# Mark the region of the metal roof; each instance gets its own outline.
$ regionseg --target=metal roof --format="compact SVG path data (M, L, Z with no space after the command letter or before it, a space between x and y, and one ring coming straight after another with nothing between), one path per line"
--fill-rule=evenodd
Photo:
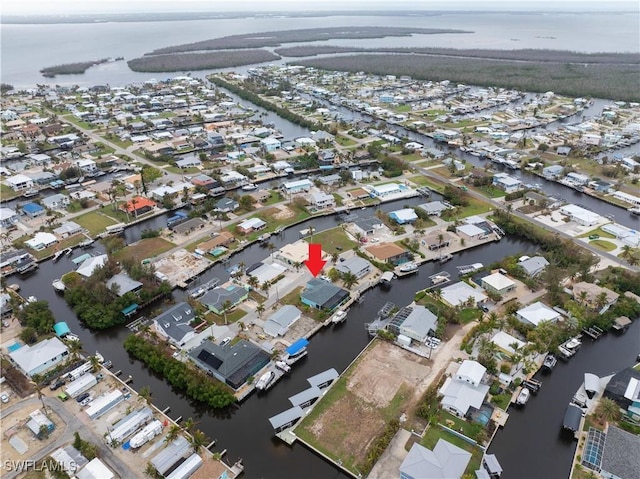
M333 368L332 368L306 379L312 387L313 386L322 387L323 384L336 380L339 376L338 372Z
M565 413L563 424L563 428L570 430L574 432L579 430L581 420L582 416L582 409L578 406L573 404L569 404Z
M180 436L172 442L163 450L151 459L151 463L158 472L163 475L175 465L190 449L189 443L185 437Z
M600 381L598 376L594 374L590 373L585 373L584 378L585 391L588 393L591 392L597 392L600 388Z
M289 397L289 401L291 402L293 406L300 406L304 404L309 401L319 398L322 394L321 390L317 386L313 386L293 396Z
M302 408L298 406L295 406L291 408L268 419L274 429L278 430L283 427L291 424L299 419L303 416L303 412Z
M290 355L296 354L298 352L304 348L309 344L308 340L304 338L301 338L295 342L286 349L286 352Z

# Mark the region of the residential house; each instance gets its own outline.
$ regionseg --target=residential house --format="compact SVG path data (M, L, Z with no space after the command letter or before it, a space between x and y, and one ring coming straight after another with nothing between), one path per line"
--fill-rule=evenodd
M308 200L311 206L318 210L333 208L336 206L336 201L333 195L322 192L314 192L316 191L310 193Z
M121 207L124 211L137 217L138 216L146 213L153 210L156 206L155 202L145 197L137 196L130 200Z
M382 198L392 195L400 193L403 191L402 185L395 183L389 183L387 184L374 186L370 187L370 195L375 197ZM407 187L404 188L407 189Z
M98 169L94 160L86 159L78 159L73 162L75 167L80 169L83 174L88 174L96 172Z
M244 175L234 170L230 170L224 172L220 179L220 180L225 187L231 187L235 185L242 185L248 182L248 178Z
M0 210L0 227L5 228L10 228L14 226L19 220L19 216L14 210L10 208L2 207Z
M35 186L34 185L33 180L29 177L25 175L21 174L17 174L10 177L5 180L6 184L10 187L15 191L21 191L31 189Z
M339 262L335 265L335 269L341 273L345 274L348 273L355 275L355 277L359 279L369 274L372 270L372 266L370 262L356 255L354 255L344 261Z
M424 343L428 337L434 334L437 328L437 316L423 306L417 305L402 308L392 319L388 327L389 331L397 335L403 335L412 339L420 343Z
M275 138L270 137L268 138L264 138L260 140L260 145L265 153L272 153L281 149L282 147L281 141Z
M414 223L418 218L417 214L413 208L402 208L404 209L394 211L389 214L389 218L394 221L399 225L410 224Z
M543 168L542 173L545 178L550 179L554 179L559 177L563 174L564 170L564 167L560 165L552 165L547 167Z
M222 231L214 237L202 243L198 244L196 251L196 253L203 255L209 253L218 249L222 246L226 246L235 241L233 234L227 231Z
M194 155L190 155L192 156L185 157L176 161L176 166L181 169L190 168L199 168L203 166L201 160Z
M475 307L479 302L487 301L487 296L479 289L475 289L465 282L461 281L445 287L440 290L442 300L447 304L453 307L459 306L471 301Z
M485 276L481 279L481 283L483 288L488 291L502 296L516 289L516 283L512 280L501 273L498 272Z
M589 187L598 192L603 193L609 193L614 190L614 185L611 183L601 180L595 180L597 181L592 181L589 183Z
M517 350L521 350L526 344L526 343L502 331L499 331L492 337L491 342L501 351L509 355L515 354Z
M28 247L36 251L40 251L56 244L58 240L55 235L47 232L37 232L32 239L26 241L24 244Z
M476 361L470 360L464 360L459 367L454 377L457 380L463 381L474 386L480 386L484 377L487 369L481 364Z
M476 362L467 360L463 362L455 376L447 378L438 393L442 396L441 402L442 408L459 417L465 418L471 413L480 409L489 390L490 385L480 383L487 369L483 366Z
M565 180L573 184L580 185L586 185L590 182L590 177L587 175L575 172L571 172L566 175Z
M336 155L334 151L329 149L321 150L317 153L317 158L320 168L321 169L328 169L332 168L337 159Z
M231 198L224 197L217 201L215 205L214 210L215 211L226 213L232 212L239 208L239 203L235 200Z
M516 191L520 189L522 182L516 178L504 173L500 173L493 176L492 185L504 191L508 194Z
M300 319L303 313L299 309L292 305L285 305L269 317L262 327L265 333L273 337L284 336L292 325Z
M463 449L443 439L439 439L432 451L428 449L418 443L414 443L401 465L399 470L401 479L461 479L471 459L472 455Z
M369 218L360 218L356 220L353 224L353 228L355 232L365 236L373 235L377 231L384 227L384 223L379 219L375 217Z
M14 364L28 377L32 377L36 374L42 374L53 368L69 357L69 351L66 345L56 337L52 337L41 341L32 346L24 345L8 354Z
M48 197L41 198L41 203L45 208L53 210L60 210L65 208L70 205L70 200L68 196L60 193L56 193Z
M394 243L386 243L386 242L370 246L365 248L365 252L378 261L396 266L413 260L413 254L409 251L408 251Z
M248 290L243 287L233 285L229 285L225 287L216 287L205 294L199 301L211 311L219 315L221 315L244 301L248 298Z
M142 283L129 277L129 275L125 273L118 273L111 277L106 283L107 288L111 291L115 292L116 296L122 297L128 293L135 292L139 291L143 286Z
M282 247L275 255L276 259L281 261L289 265L301 264L309 258L309 247L307 242L301 239L293 243L288 244ZM321 250L321 258L324 260L329 260L331 256L326 252Z
M318 179L318 180L322 185L327 186L332 186L336 184L341 184L339 183L343 180L342 179L339 174L330 174L332 175L323 176Z
M179 302L153 319L154 328L160 336L178 347L182 347L197 336L197 332L192 328L191 324L196 317L195 311L187 302Z
M632 367L628 367L618 372L610 379L605 388L603 396L616 402L619 407L635 416L640 416L640 372Z
M605 221L603 217L597 214L576 205L568 204L561 207L559 211L562 214L569 217L571 221L574 221L584 226L593 226L599 223Z
M40 205L36 203L28 203L22 206L22 212L27 216L32 219L46 214L46 209Z
M518 263L518 266L523 269L528 276L534 277L540 274L550 263L542 256L536 256L534 257L521 257Z
M640 454L636 453L640 450L640 436L631 433L618 427L611 423L609 423L606 430L606 437L602 451L601 463L598 471L601 476L606 479L632 479L640 477Z
M270 355L247 340L242 339L236 343L222 346L207 340L188 353L196 365L204 371L237 390L246 382L248 378L253 376L270 362Z
M613 197L617 199L635 206L640 206L640 196L636 196L626 193L622 191L615 191L612 195Z
M307 179L292 181L283 183L280 187L283 194L288 195L296 194L310 191L313 185L311 181Z
M538 206L542 206L548 203L549 199L545 196L535 192L529 191L524 194L524 201L529 204L532 204Z
M314 308L330 312L334 311L350 297L349 292L325 280L317 278L312 278L307 284L301 294L301 299L302 303Z
M453 236L447 232L443 230L435 230L430 232L426 235L422 241L423 245L427 246L431 251L437 250L443 248L448 247L450 243L453 239Z
M450 205L441 201L434 201L423 204L417 206L428 215L431 216L439 216L446 210L451 208Z
M83 227L76 223L72 221L66 221L52 231L55 235L61 239L64 239L76 234L82 233L84 231Z
M616 302L620 295L607 288L591 283L581 281L573 285L573 298L580 303L585 303L592 307L608 308Z
M263 229L267 226L267 223L259 218L250 218L237 225L238 231L243 234L249 234L249 233Z
M456 232L463 238L474 240L483 239L487 236L487 232L478 226L471 224L464 224L456 227Z
M198 174L190 179L190 181L194 186L199 187L197 186L204 188L208 190L215 188L220 187L220 185L216 180L209 176L204 174Z
M560 313L552 309L539 301L536 302L517 311L516 314L517 319L526 324L536 327L543 322L554 322L560 319L561 317Z
M567 156L569 155L571 151L571 147L567 146L561 146L556 149L556 154L559 156Z

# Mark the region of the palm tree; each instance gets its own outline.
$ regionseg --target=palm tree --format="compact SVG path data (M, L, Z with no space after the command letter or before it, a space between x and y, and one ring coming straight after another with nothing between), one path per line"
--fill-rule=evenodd
M31 381L35 388L37 393L38 397L42 404L43 410L47 410L43 399L44 395L42 392L42 390L44 379L41 375L37 374L35 374L31 377L32 381Z
M189 417L189 418L185 420L183 426L186 431L191 432L195 425L197 424L195 420L191 417Z
M225 325L229 324L228 323L227 316L227 312L232 306L232 304L230 300L225 300L223 304L223 310Z
M276 248L274 244L270 242L267 245L267 247L271 256L273 255L273 250L274 252Z
M92 367L92 372L96 372L99 370L100 366L100 361L96 355L94 355L89 357L89 361Z
M619 256L624 259L629 259L632 255L631 247L629 245L625 245L622 247L622 251Z
M81 341L74 340L72 341L68 341L67 344L68 349L71 355L71 358L75 360L79 358L79 354L82 350L82 346L80 342Z
M578 295L580 299L580 301L582 305L586 304L587 300L588 292L586 291L580 291L580 292Z
M339 258L339 254L336 252L335 251L332 255L332 261L334 264L338 262Z
M191 436L190 443L194 452L197 453L201 450L202 447L206 445L208 439L204 433L199 430L195 430Z
M355 274L350 272L347 272L342 274L342 279L344 288L349 289L353 286L358 284L358 279Z
M439 288L432 290L432 295L438 300L440 300L442 297L442 292L440 288Z
M620 408L616 402L611 399L607 398L602 398L596 408L594 412L599 421L604 422L617 422L621 419L622 415Z
M151 398L152 394L149 386L144 386L139 390L138 395L142 398L149 404L151 403Z
M258 315L261 319L262 316L262 314L265 310L265 307L263 303L261 303L256 307L256 311Z
M170 428L164 441L166 442L170 442L174 440L178 437L178 435L181 430L180 426L176 424L172 424Z
M627 261L630 264L628 265L634 266L638 265L640 263L640 259L636 256L635 255L631 255Z
M295 267L296 272L298 272L302 266L302 263L297 261L293 263L294 269Z
M602 292L598 294L595 300L595 303L598 310L602 309L608 302L607 292L603 291Z
M256 288L258 285L258 280L255 276L249 275L247 282L247 283L251 288L256 289Z
M135 197L131 199L130 204L131 204L131 208L133 211L135 217L137 220L137 210L136 205L138 202L138 201ZM126 205L125 208L128 212L128 205Z

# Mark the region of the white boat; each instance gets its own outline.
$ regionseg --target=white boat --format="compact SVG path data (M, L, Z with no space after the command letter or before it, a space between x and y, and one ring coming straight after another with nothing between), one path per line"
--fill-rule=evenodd
M453 255L448 253L449 254L441 255L438 260L440 264L442 264L452 259L453 259Z
M542 368L550 371L554 368L557 363L557 360L555 356L551 354L549 354L545 357Z
M63 255L64 254L65 254L64 250L60 251L55 252L55 253L52 260L54 261L52 262L57 262Z
M105 360L103 356L97 351L96 350L95 356L100 364L103 364Z
M272 371L268 371L262 375L256 383L256 389L261 390L266 390L272 383L275 378L275 373Z
M447 276L441 275L437 275L431 278L431 280L433 285L436 285L445 282L449 280L449 277Z
M76 342L81 340L80 339L77 335L70 333L69 333L65 335L63 339L67 341L72 341Z
M95 240L90 238L89 238L85 240L84 241L80 242L78 246L82 248L87 248L91 246L92 246Z
M518 395L516 399L516 404L519 405L525 405L528 401L530 397L530 393L531 394L529 389L525 387L523 387Z
M346 318L347 314L347 312L342 310L338 310L334 315L332 318L332 323L336 324L339 323L343 322Z
M276 361L275 365L276 367L277 368L286 373L290 372L291 370L291 368L286 362L282 361Z
M569 358L573 356L577 352L581 345L581 341L577 337L573 337L568 340L559 346L558 349L564 358Z
M640 207L633 207L626 210L632 214L636 215L640 215Z
M66 288L65 284L64 283L60 278L56 279L52 282L52 287L58 292L63 292Z
M38 298L34 296L30 296L26 299L27 303L34 303L38 301Z
M252 191L257 189L258 187L255 185L251 183L250 183L243 186L242 185L242 190L247 191Z
M406 263L400 267L399 271L404 272L410 272L418 269L418 266L414 263Z

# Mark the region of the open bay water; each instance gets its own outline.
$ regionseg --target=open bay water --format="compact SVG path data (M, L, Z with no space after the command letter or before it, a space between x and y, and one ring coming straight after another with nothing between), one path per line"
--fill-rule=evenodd
M465 13L432 13L428 15L407 16L346 16L342 15L309 17L257 17L179 21L86 23L82 24L3 24L1 30L1 80L22 89L40 84L81 85L88 86L98 84L122 85L155 77L161 79L178 75L170 73L138 73L130 71L125 62L109 63L90 68L84 75L65 75L47 79L38 72L41 68L60 64L114 57L135 58L158 48L237 34L309 28L352 26L385 26L425 28L450 28L466 30L474 33L455 34L419 35L360 40L350 39L309 43L371 47L438 47L461 48L516 49L530 48L587 52L640 52L640 18L636 12L604 13L517 13L501 12ZM201 76L211 71L200 71L193 74Z

